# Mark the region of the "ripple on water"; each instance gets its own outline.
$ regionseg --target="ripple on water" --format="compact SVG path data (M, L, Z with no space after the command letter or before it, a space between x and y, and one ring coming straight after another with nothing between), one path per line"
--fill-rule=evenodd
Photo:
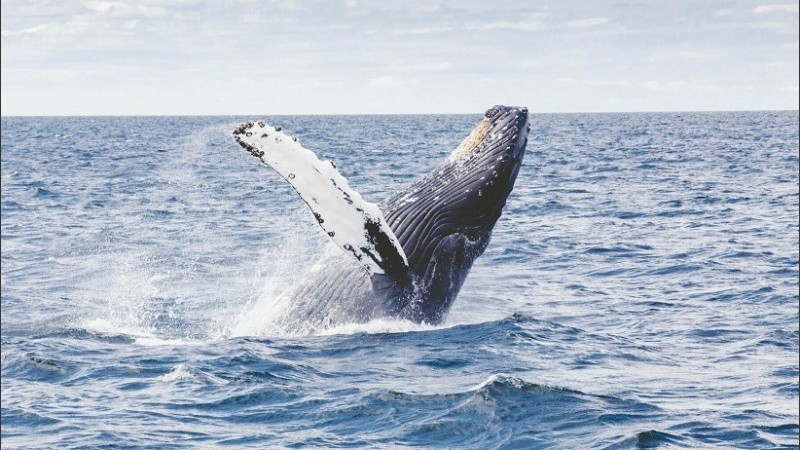
M285 181L240 151L229 133L245 117L2 118L2 400L2 448L358 447L373 448L798 448L798 113L790 112L587 114L534 114L527 157L485 254L479 258L444 324L433 326L388 320L342 325L313 336L270 333L276 298L327 250L316 223ZM458 145L480 116L272 116L323 158L333 160L365 198L379 202L435 166Z

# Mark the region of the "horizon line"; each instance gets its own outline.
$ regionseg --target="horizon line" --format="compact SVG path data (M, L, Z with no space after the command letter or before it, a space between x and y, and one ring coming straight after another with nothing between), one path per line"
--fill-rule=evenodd
M123 114L0 114L0 118L18 118L37 117L46 118L69 117L230 117L253 116L291 117L302 116L382 116L447 115L483 115L481 112L421 112L417 113L286 113L282 114L270 113L205 114ZM800 109L718 109L698 109L694 110L643 110L621 111L576 111L566 112L530 111L530 115L543 114L550 114L554 115L563 114L633 114L656 113L717 113L740 112L800 112Z

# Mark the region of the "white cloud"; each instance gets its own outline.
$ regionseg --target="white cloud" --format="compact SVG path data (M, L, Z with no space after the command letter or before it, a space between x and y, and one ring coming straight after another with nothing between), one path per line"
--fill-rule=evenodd
M162 17L167 15L167 10L159 6L137 5L135 8L126 3L119 1L92 0L83 4L88 9L98 14L116 18L132 16L136 15L151 18Z
M127 4L117 1L111 1L93 0L88 2L84 3L85 7L97 13L101 14L116 15L125 13L129 8Z
M576 55L564 55L556 58L556 61L565 66L574 67L583 66L586 62L582 56Z
M5 80L23 79L28 80L32 80L36 82L54 82L76 80L87 74L71 69L24 69L2 68L2 78Z
M449 62L440 62L436 63L418 64L409 66L408 70L414 71L427 72L434 72L450 70L454 66Z
M163 8L155 6L151 6L139 5L138 8L141 14L147 17L161 17L166 15L167 11Z
M447 25L418 27L394 30L393 33L399 35L423 35L447 33L456 31L465 32L478 30L479 31L505 30L520 31L535 31L544 29L545 25L541 22L537 21L496 21L487 23L475 24L468 24L461 26L453 26ZM365 34L374 34L378 30L367 30Z
M563 83L574 83L581 84L594 87L616 87L625 86L628 84L627 81L618 79L578 79L571 77L561 77L556 80ZM656 83L654 82L644 82L647 83Z
M2 30L1 34L3 37L20 36L28 34L35 34L44 30L50 26L45 24L46 25L40 25L32 27L17 31Z
M71 3L48 0L2 0L3 75L3 113L144 113L150 112L233 113L268 107L274 112L299 111L312 112L451 111L470 111L473 105L504 99L540 105L543 111L606 110L796 108L797 48L794 0L761 0L746 3L692 2L691 9L647 1L632 9L615 0L580 5L544 0L536 7L523 0L491 5L479 0L466 0L442 5L401 0L312 2L301 0L219 2L204 0L80 0ZM280 86L277 98L257 97L241 86ZM118 86L128 86L140 93L110 104ZM243 50L257 55L245 71L240 64ZM478 85L482 92L463 96ZM5 69L31 70L23 75ZM160 101L166 92L172 95L169 102ZM330 82L336 89L321 87ZM706 85L720 86L714 92Z
M305 11L309 9L301 0L284 0L276 5L281 9L285 11Z
M399 30L394 33L398 34L405 34L420 35L442 33L458 30L456 27L446 26L441 26L439 27L424 27L414 28L406 30ZM378 30L368 30L365 34L372 34L377 33Z
M590 86L599 87L615 87L624 86L628 84L625 80L609 79L607 80L584 80L583 83Z
M775 4L773 5L765 5L759 6L753 9L753 14L763 14L779 12L793 13L797 14L800 10L797 4Z
M689 50L687 51L680 51L676 52L675 56L685 59L706 59L710 56L707 53L699 51Z
M571 21L564 24L568 27L573 28L588 28L597 26L605 24L610 21L608 18L599 17L595 18L591 18Z
M651 61L678 60L691 60L698 61L710 59L713 55L707 51L691 50L668 50L656 52L648 59Z
M686 87L687 83L681 79L676 81L669 81L665 82L655 81L646 81L638 83L639 86L647 89L660 91L661 90L666 90L674 92L677 92L682 90Z
M386 75L370 79L367 84L368 87L374 89L392 89L402 87L405 83L404 81L398 78L391 76Z
M641 87L653 90L657 90L661 89L661 83L656 81L646 81L644 82L640 82L639 85Z
M501 29L523 31L534 31L544 29L544 23L534 21L526 22L525 21L519 22L512 22L502 21L500 22L495 22L484 24L479 26L478 29L483 30L490 30Z

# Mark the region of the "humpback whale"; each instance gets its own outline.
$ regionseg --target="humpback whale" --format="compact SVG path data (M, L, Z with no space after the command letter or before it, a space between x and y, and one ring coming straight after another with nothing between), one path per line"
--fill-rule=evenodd
M288 330L319 331L342 323L365 322L379 318L398 318L420 323L437 324L442 322L456 297L473 263L486 249L493 229L512 190L524 156L529 129L527 108L497 105L490 108L472 131L438 168L378 205L365 200L353 189L331 161L322 161L279 127L269 125L263 121L243 123L233 131L233 137L241 146L270 166L289 182L308 206L322 229L341 251L321 262L299 282L281 295L287 306L277 324Z

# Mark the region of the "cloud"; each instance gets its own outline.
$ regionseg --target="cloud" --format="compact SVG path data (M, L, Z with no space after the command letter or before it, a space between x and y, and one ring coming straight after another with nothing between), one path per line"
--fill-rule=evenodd
M84 7L98 14L116 18L134 16L140 16L152 18L167 16L167 10L161 7L157 6L138 5L133 7L126 3L119 1L92 0L83 4Z
M449 62L440 62L436 63L418 64L409 66L408 70L414 71L427 72L436 72L449 70L454 66Z
M32 80L36 82L56 82L73 80L77 80L86 75L86 73L79 70L69 69L30 69L8 68L2 68L2 78L5 80L23 79L28 80Z
M646 81L638 83L640 87L652 90L660 91L661 90L668 90L674 92L682 90L688 84L682 80L678 80L676 81L669 81L665 82L655 81Z
M129 7L125 3L117 1L108 1L95 0L84 3L85 7L97 13L104 14L114 15L126 11Z
M564 24L568 27L573 28L588 28L597 26L605 24L610 21L608 18L599 17L595 18L591 18L571 21Z
M583 80L582 82L590 86L599 87L616 87L628 85L625 80L620 80L610 79L608 80Z
M167 11L163 8L155 6L151 6L139 5L138 9L141 14L146 17L161 17L166 15Z
M17 31L11 31L3 30L1 34L3 37L20 36L30 34L35 34L44 30L50 26L44 23L44 25L40 25L24 29Z
M618 87L625 86L629 83L627 81L618 79L578 79L571 77L561 77L556 80L563 83L574 83L581 84L593 87Z
M692 50L685 51L679 51L675 53L675 57L683 59L700 60L704 60L709 58L710 56L708 53L700 51Z
M524 22L526 21L514 22L500 21L502 22L495 22L484 24L479 26L478 29L483 30L491 30L500 29L522 31L534 31L544 29L544 24L540 22L534 21Z
M422 35L429 34L444 33L454 31L459 28L448 26L441 26L439 27L424 27L414 28L406 30L401 30L395 31L395 34L401 34ZM379 30L370 30L365 33L368 34L374 34Z
M496 21L487 23L475 24L468 24L461 26L453 26L445 25L437 26L419 27L394 30L393 33L399 35L424 35L454 32L484 31L501 30L524 31L536 31L544 29L545 25L541 22L537 21ZM378 30L367 30L365 34L374 34Z
M736 11L729 9L722 9L718 10L713 13L713 17L717 18L722 17L729 17L734 15Z
M797 14L800 10L797 4L776 4L774 5L764 5L756 7L751 11L755 14L763 14L780 12L793 13Z
M367 83L367 86L372 89L393 89L401 87L406 83L402 80L392 76L385 75L370 79Z
M570 67L574 67L583 66L586 62L582 56L575 54L571 55L565 55L556 57L555 61L565 66Z
M436 108L455 111L471 110L470 102L481 104L509 97L529 104L540 98L543 110L620 110L708 108L781 109L796 108L797 46L795 0L762 0L750 3L699 3L688 9L647 1L632 9L615 0L580 6L549 0L536 7L524 1L490 5L479 0L467 0L450 3L409 3L402 0L311 2L304 0L240 0L231 3L202 0L80 0L71 3L48 0L2 0L3 74L4 113L46 112L163 112L173 106L162 106L161 93L171 91L175 111L204 113L233 112L266 104L274 111L392 111ZM264 83L287 90L280 98L256 98L230 86L258 86ZM112 93L120 86L134 86L140 93L152 93L147 103L136 96L111 106ZM255 52L250 64L243 70L241 52ZM462 95L477 86L486 88L481 95ZM323 81L335 83L336 89L321 88ZM77 92L91 100L76 103ZM35 101L45 90L49 101ZM6 69L31 70L16 75ZM713 93L703 83L719 85ZM295 88L301 82L309 86L306 90ZM751 92L742 87L750 84L756 89ZM216 99L237 97L227 103ZM204 95L212 101L197 101Z
M686 60L701 61L710 59L713 55L707 51L689 50L669 50L665 51L661 51L657 52L650 57L648 61L680 60Z

